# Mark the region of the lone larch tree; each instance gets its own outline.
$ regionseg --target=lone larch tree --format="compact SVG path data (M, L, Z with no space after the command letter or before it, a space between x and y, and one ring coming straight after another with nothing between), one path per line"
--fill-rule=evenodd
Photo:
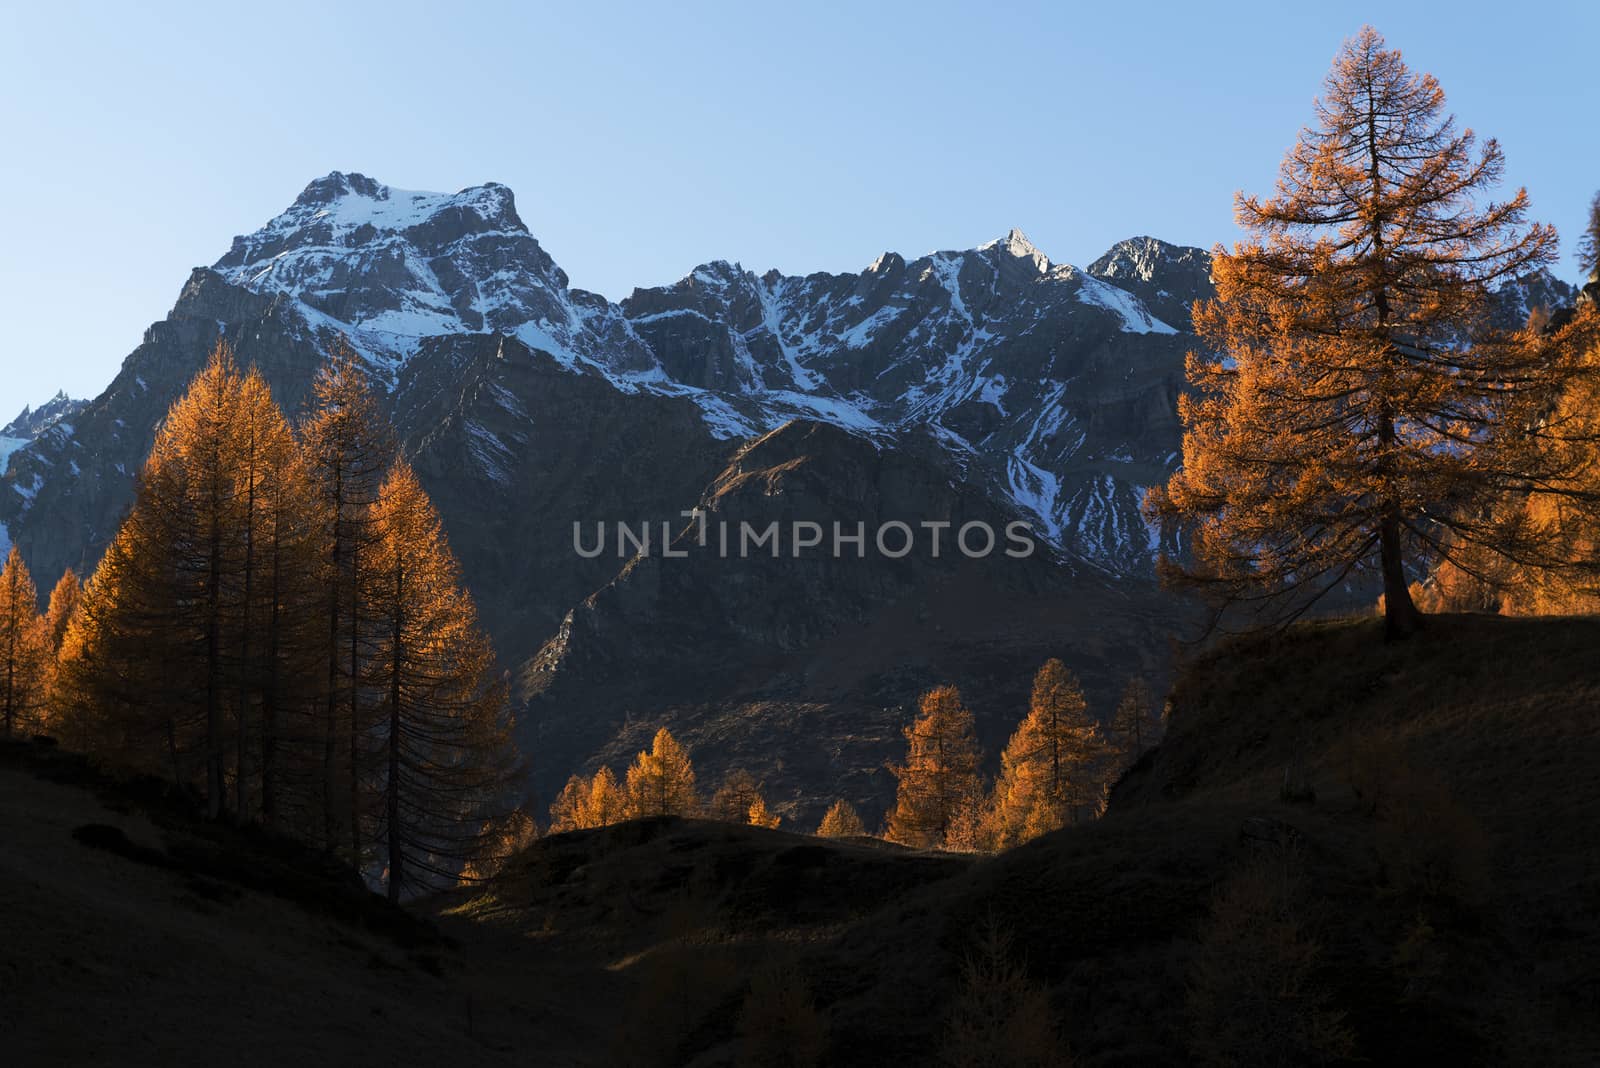
M1214 257L1215 300L1195 305L1194 323L1208 351L1188 356L1191 391L1178 402L1184 433L1182 469L1146 502L1150 516L1193 530L1189 560L1165 565L1169 576L1216 593L1219 605L1249 605L1274 621L1290 618L1362 571L1381 575L1388 636L1404 636L1421 625L1407 576L1471 544L1535 561L1539 548L1510 537L1492 517L1491 502L1532 489L1561 492L1573 474L1567 451L1539 448L1540 411L1579 367L1571 348L1543 342L1532 331L1495 328L1489 300L1497 285L1551 262L1558 243L1552 227L1524 222L1529 201L1524 189L1498 202L1487 195L1503 175L1500 145L1458 127L1433 76L1412 71L1370 26L1345 43L1328 76L1311 125L1287 154L1272 197L1239 195L1235 214L1249 238Z

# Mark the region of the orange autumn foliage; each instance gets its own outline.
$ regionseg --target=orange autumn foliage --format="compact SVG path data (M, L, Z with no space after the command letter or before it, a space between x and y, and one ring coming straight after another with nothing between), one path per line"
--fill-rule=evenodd
M627 814L631 819L657 816L692 816L698 813L700 805L695 788L695 773L687 753L666 728L662 727L655 733L650 750L641 751L626 775Z
M1015 731L1002 754L1000 775L995 785L990 814L990 845L1003 850L1068 824L1091 810L1101 791L1113 747L1087 710L1087 702L1076 678L1059 659L1051 659L1039 670L1034 680L1029 713Z
M1435 78L1413 71L1367 27L1338 56L1307 128L1282 164L1275 196L1239 196L1236 217L1250 237L1213 260L1217 299L1195 306L1194 323L1209 351L1189 354L1187 371L1193 391L1180 398L1184 467L1146 502L1150 518L1191 528L1192 560L1164 564L1168 578L1213 594L1219 607L1247 607L1274 621L1292 617L1358 573L1382 578L1389 635L1407 634L1422 622L1408 591L1410 574L1459 546L1474 545L1536 565L1553 559L1539 546L1509 541L1493 510L1498 501L1536 488L1562 497L1585 494L1569 450L1548 448L1540 414L1567 384L1590 373L1570 351L1530 331L1496 330L1487 317L1493 287L1552 261L1557 248L1554 229L1524 222L1528 200L1522 189L1500 202L1486 197L1504 170L1500 147L1457 128Z
M842 799L837 799L830 807L825 814L816 832L819 837L830 838L853 837L865 836L867 832L863 822L853 806Z
M46 632L49 639L52 654L59 650L68 624L82 594L82 583L73 568L67 568L51 592L45 618Z
M973 717L955 686L940 686L922 695L916 720L904 730L909 748L906 763L890 769L899 780L896 802L888 817L886 836L893 841L920 848L975 848L973 839L981 818L983 787L980 771L981 755L974 732Z
M0 737L22 736L44 729L52 669L51 644L44 619L39 616L36 587L17 547L12 545L0 573Z

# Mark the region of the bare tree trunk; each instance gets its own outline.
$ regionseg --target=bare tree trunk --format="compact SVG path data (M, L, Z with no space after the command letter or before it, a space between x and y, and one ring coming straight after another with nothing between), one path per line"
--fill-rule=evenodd
M218 513L221 499L220 478L220 456L214 456L213 461L207 590L206 654L207 660L206 709L207 807L209 818L219 818L224 808L222 719L220 676L221 523Z
M4 715L6 738L12 735L15 704L15 682L17 631L15 599L15 588L12 589L10 616L7 620L7 647L6 666L7 672Z
M1385 627L1386 640L1398 640L1409 636L1422 628L1422 616L1412 600L1403 565L1400 546L1400 524L1397 516L1391 513L1382 518L1380 529L1380 558L1384 585Z
M1408 636L1422 627L1421 615L1411 598L1403 564L1401 540L1402 519L1399 505L1391 494L1379 522L1380 564L1384 586L1386 640L1397 640ZM1369 73L1367 84L1367 146L1372 201L1375 206L1382 203L1382 174L1374 87ZM1390 455L1396 441L1395 420L1391 396L1385 395L1378 427L1380 480L1386 481L1391 473ZM1390 305L1388 287L1381 279L1373 295L1380 341L1386 345L1386 359L1392 363L1396 357L1394 343L1389 334ZM1381 213L1374 211L1370 228L1374 257L1380 263L1384 263L1385 249L1384 219Z
M359 684L360 585L358 571L360 565L359 540L353 539L351 554L351 597L349 721L349 807L352 863L359 869L361 865L360 788L360 726L359 711L360 689Z
M390 709L387 794L387 827L389 874L387 892L390 903L398 903L404 877L403 844L401 832L399 794L400 786L401 708L401 666L403 658L403 566L397 565L395 571L395 602L393 613L390 682Z
M264 670L262 681L262 729L260 774L260 801L262 823L271 827L277 819L276 767L278 675L280 648L280 622L279 603L281 588L281 508L275 501L271 546L271 564L268 593L269 603ZM281 496L281 488L275 491Z
M248 485L244 531L244 563L240 666L239 705L237 713L235 806L238 817L242 820L247 816L247 756L248 714L251 680L251 644L253 593L256 460L255 455L254 427L252 423L249 451L246 458L245 473Z
M336 720L338 707L339 641L340 634L343 520L343 470L336 467L334 472L333 513L333 538L331 548L329 632L327 655L327 687L324 726L323 765L323 810L324 848L330 853L334 851L336 834L335 817Z

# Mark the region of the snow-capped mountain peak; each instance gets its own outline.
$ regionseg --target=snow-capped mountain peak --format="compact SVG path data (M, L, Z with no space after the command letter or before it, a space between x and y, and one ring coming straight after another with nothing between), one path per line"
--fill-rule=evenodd
M32 440L61 421L69 419L89 402L72 398L63 390L58 392L49 400L37 407L27 406L9 423L0 428L0 437L25 440ZM4 471L4 464L0 461L0 472Z
M445 195L396 189L359 174L334 172L309 184L288 209L254 233L239 238L213 269L229 284L291 302L308 332L326 340L341 334L393 385L428 338L467 334L510 335L574 372L601 376L619 390L690 398L715 437L752 437L795 418L827 422L879 441L927 435L969 476L990 482L1056 543L1074 547L1083 516L1119 516L1076 548L1101 559L1143 557L1150 548L1136 518L1138 485L1124 485L1124 468L1094 476L1091 495L1063 472L1085 458L1115 455L1164 464L1171 447L1129 440L1097 445L1090 411L1100 390L1149 389L1151 368L1178 368L1184 345L1164 313L1146 305L1162 261L1190 253L1158 242L1126 242L1108 254L1112 269L1086 271L1050 259L1018 229L974 249L936 252L912 261L888 251L858 274L757 274L724 259L702 264L671 285L637 290L620 303L570 289L567 278L518 218L511 190L492 182ZM1158 290L1161 298L1192 300L1199 292Z
M1052 266L1050 259L1032 243L1020 229L1013 228L1003 237L980 245L976 251L983 252L995 250L1013 258L1026 260L1032 263L1037 273L1042 274L1048 273Z

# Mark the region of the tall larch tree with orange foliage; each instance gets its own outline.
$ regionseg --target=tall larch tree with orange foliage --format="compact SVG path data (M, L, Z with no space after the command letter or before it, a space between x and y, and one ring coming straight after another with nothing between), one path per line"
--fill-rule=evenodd
M137 481L133 506L69 615L59 653L54 697L64 736L97 756L152 771L167 771L180 787L198 786L213 817L230 807L243 819L254 815L249 781L257 779L262 816L269 816L276 796L276 716L291 694L307 701L315 661L288 659L274 620L304 618L318 593L304 531L312 525L310 488L286 423L258 374L240 372L222 344L169 412ZM294 583L277 581L280 574L298 575Z
M225 808L229 648L241 613L231 581L241 567L245 548L243 503L238 437L243 381L227 344L221 343L185 395L170 411L152 452L151 493L145 504L158 512L169 536L166 546L179 583L190 582L195 595L195 621L201 633L202 645L196 689L202 696L206 799L209 813L215 819Z
M69 622L82 594L82 581L72 568L67 568L51 591L45 616L45 626L52 657L59 650Z
M98 749L123 743L138 754L149 753L155 731L162 728L176 779L186 783L197 755L203 795L212 818L226 808L228 719L234 696L235 640L242 611L236 582L242 553L242 503L236 435L243 379L226 344L219 344L186 393L170 408L139 478L134 506L86 591L78 615L89 614L83 637L93 634L96 642L63 650L64 667L75 677L79 712L104 717L126 713L115 730L96 731L90 743Z
M742 769L734 769L728 773L710 799L705 813L708 818L729 823L744 823L748 821L751 807L761 796L761 783L750 773Z
M1179 399L1184 432L1182 469L1146 504L1151 517L1191 528L1191 558L1166 565L1167 575L1216 594L1218 605L1247 606L1281 622L1363 571L1381 576L1389 637L1405 636L1422 624L1408 589L1411 574L1456 546L1479 544L1537 561L1537 547L1516 542L1486 511L1496 499L1536 487L1579 493L1567 461L1538 447L1539 413L1569 377L1582 372L1571 352L1531 336L1493 329L1488 299L1496 284L1549 263L1557 251L1553 228L1524 222L1529 198L1522 189L1501 202L1487 198L1504 170L1500 145L1458 128L1434 77L1413 72L1370 26L1344 44L1315 106L1315 122L1287 154L1273 197L1239 196L1236 219L1251 237L1213 259L1217 299L1195 306L1194 323L1209 351L1188 356L1191 393Z
M1002 751L1000 775L993 791L991 822L994 847L1004 849L1066 825L1093 799L1104 772L1103 763L1113 749L1088 711L1087 702L1076 676L1058 659L1051 659L1035 674L1028 713Z
M626 789L609 767L601 766L589 781L587 790L582 797L576 826L592 828L608 826L626 819L628 815L629 801Z
M287 712L312 698L306 685L314 670L306 628L319 587L315 583L319 527L317 506L301 451L288 422L259 371L252 367L240 380L233 440L238 516L237 572L230 580L239 604L231 643L235 684L233 724L235 811L244 817L258 811L265 823L278 823L283 789L282 753Z
M1549 490L1541 486L1501 504L1497 514L1504 528L1512 533L1508 541L1539 548L1532 563L1515 553L1502 553L1474 545L1458 546L1436 569L1421 592L1448 610L1496 610L1517 615L1590 613L1600 609L1600 313L1592 303L1583 303L1550 333L1549 343L1579 352L1592 374L1573 379L1539 421L1539 446L1549 462L1563 464L1572 474L1571 482L1587 492L1575 493L1568 482Z
M169 775L176 786L189 786L192 770L193 651L199 639L167 561L168 531L147 501L153 490L152 465L148 459L136 482L135 503L84 586L83 595L69 621L58 656L53 702L54 730L65 744L101 760Z
M236 723L238 811L249 814L248 784L256 784L255 810L269 827L283 823L286 798L294 795L297 821L307 823L307 760L287 760L291 744L304 734L305 716L321 691L317 686L324 648L315 607L324 592L318 578L326 527L304 453L264 379L253 367L242 382L237 432L243 503L241 599L243 603L238 635L239 689Z
M453 878L493 846L493 833L515 806L512 794L518 771L506 679L496 671L494 655L445 539L440 518L409 465L400 462L385 477L373 507L372 542L366 547L368 586L363 595L365 615L376 637L362 680L378 700L373 727L373 840L382 844L389 900L397 902L405 892Z
M376 539L372 519L380 485L395 455L394 443L357 357L347 346L340 346L319 370L314 381L312 409L302 429L303 448L324 523L321 575L325 602L319 615L323 623L325 687L322 720L322 807L324 845L334 849L342 831L349 841L352 861L359 864L364 848L360 802L367 761L362 742L372 711L360 684L362 665L370 646L370 627L363 623L363 595L367 587L367 554Z
M571 776L550 808L550 832L554 833L607 826L628 818L629 799L625 790L609 767L601 766L591 779L576 775Z
M629 816L635 818L672 815L683 816L697 815L700 807L696 791L696 778L689 755L664 726L655 733L650 750L641 750L627 772L626 783Z
M843 799L837 799L826 812L816 832L818 837L831 838L865 836L866 830L862 820L853 806Z
M45 621L39 614L36 587L17 547L12 545L0 573L0 727L7 738L42 729L47 705L52 659Z
M981 752L975 736L973 718L956 686L940 686L922 695L916 718L904 731L909 750L905 764L890 768L898 780L897 800L887 819L887 837L895 842L922 848L969 848L971 843L963 839L976 828L982 802Z

